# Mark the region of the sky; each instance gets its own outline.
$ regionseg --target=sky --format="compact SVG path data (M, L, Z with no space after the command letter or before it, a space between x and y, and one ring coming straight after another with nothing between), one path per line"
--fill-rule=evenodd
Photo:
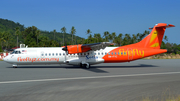
M109 31L110 33L114 32L118 35L119 33L126 34L126 33L131 35L133 34L142 33L146 30L150 31L148 28L153 26L158 23L163 23L172 24L176 26L176 27L166 29L165 34L168 38L168 42L173 43L180 44L180 0L0 0L0 18L11 20L15 22L18 22L26 27L35 26L40 30L49 31L53 31L55 28L58 33L62 27L66 26L66 32L69 33L72 26L74 26L76 30L76 35L84 38L88 38L86 33L87 29L90 29L92 33L90 34L99 33L103 36L104 31Z

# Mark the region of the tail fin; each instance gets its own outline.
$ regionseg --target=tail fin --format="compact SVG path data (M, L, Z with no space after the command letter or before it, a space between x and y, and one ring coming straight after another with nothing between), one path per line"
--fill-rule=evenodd
M164 35L165 29L171 27L176 27L174 25L170 24L166 25L168 24L163 23L160 23L156 24L153 28L149 28L152 29L151 33L141 41L136 44L137 45L140 47L147 48L160 49L161 43Z

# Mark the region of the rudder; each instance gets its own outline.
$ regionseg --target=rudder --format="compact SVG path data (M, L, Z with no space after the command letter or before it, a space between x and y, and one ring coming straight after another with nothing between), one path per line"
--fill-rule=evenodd
M172 27L176 27L174 25L164 23L160 23L156 24L153 28L149 28L152 29L151 33L141 41L136 44L140 47L147 48L160 49L160 48L164 34L166 28Z

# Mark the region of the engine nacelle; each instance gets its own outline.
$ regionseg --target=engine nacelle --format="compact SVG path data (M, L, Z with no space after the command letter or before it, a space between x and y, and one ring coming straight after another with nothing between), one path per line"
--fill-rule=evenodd
M79 53L86 52L90 50L91 50L91 48L87 46L77 45L69 45L71 46L67 46L68 54L72 54Z

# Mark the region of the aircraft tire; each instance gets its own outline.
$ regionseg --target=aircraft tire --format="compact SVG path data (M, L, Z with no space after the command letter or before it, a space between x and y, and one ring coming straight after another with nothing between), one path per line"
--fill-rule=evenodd
M89 63L88 65L87 63L85 66L86 69L89 69L90 67Z
M17 66L13 66L13 68L17 68Z
M80 63L80 67L81 69L83 65L81 64L83 63Z

